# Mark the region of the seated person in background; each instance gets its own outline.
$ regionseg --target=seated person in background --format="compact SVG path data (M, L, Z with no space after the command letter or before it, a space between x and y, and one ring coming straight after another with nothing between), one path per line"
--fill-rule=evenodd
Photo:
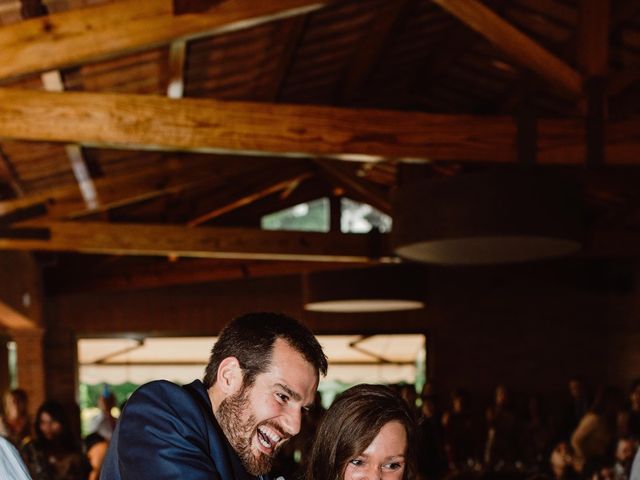
M88 431L91 433L97 433L107 441L111 439L117 420L111 413L116 404L116 400L115 395L111 392L105 383L102 393L98 399L98 406L100 411L96 416L91 419Z
M62 405L54 401L45 401L38 410L35 422L35 439L25 444L22 449L22 455L34 480L87 480L91 467L86 458L82 453L69 426L68 419Z
M14 445L11 444L7 438L0 437L0 478L4 479L19 480L31 480L28 472Z
M326 413L318 429L307 467L305 480L345 480L368 479L402 480L413 479L416 475L415 452L415 420L406 402L397 396L387 387L379 385L358 385L349 389L339 396Z
M12 389L5 394L3 399L4 415L0 416L0 435L6 438L19 448L22 444L31 434L31 421L27 412L27 395L25 391L21 389Z

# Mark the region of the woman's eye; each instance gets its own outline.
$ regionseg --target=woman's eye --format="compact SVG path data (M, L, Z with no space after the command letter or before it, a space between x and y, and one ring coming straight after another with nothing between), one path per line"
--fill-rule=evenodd
M403 467L402 463L398 462L394 462L392 463L391 463L384 465L384 469L385 468L389 470L397 470Z
M361 466L364 464L363 460L357 459L352 459L349 463L357 467L360 466Z

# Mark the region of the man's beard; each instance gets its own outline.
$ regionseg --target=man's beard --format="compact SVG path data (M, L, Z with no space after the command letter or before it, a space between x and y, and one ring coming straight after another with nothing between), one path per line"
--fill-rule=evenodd
M256 457L252 450L252 439L256 435L257 425L255 416L251 414L244 422L243 417L250 408L250 403L248 398L250 389L243 387L241 391L223 400L219 406L216 417L223 431L229 442L238 455L247 472L254 476L268 473L271 469L276 454L282 445L281 443L273 452L271 456L258 451ZM280 427L272 422L264 422L277 430L281 431Z

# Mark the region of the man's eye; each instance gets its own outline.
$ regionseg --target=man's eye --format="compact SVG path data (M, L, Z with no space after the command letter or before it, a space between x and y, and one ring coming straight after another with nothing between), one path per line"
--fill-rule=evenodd
M283 403L287 403L289 400L289 396L285 394L281 393L277 393L276 395L281 402Z

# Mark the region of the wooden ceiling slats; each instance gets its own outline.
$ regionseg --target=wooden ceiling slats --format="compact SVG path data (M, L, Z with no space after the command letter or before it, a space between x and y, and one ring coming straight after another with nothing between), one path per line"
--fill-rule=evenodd
M563 25L560 25L552 21L547 17L535 12L520 9L515 6L508 9L505 18L509 20L514 26L524 33L531 36L538 42L546 47L557 46L568 40L572 34L572 30Z
M160 44L167 44L178 38L194 38L208 35L221 29L246 28L252 23L257 24L280 17L295 15L322 7L320 3L311 3L307 0L229 0L217 5L211 12L205 15L172 15L172 0L124 0L113 4L74 10L34 19L0 28L0 78L14 77L32 73L74 66L81 63L147 49Z
M515 61L534 71L553 84L563 88L569 93L578 96L582 90L582 81L580 75L564 62L543 48L530 38L523 34L492 11L476 0L469 0L465 2L457 2L453 0L434 0L434 2L441 6L491 41L498 48L502 50Z
M558 23L563 25L568 28L573 28L577 25L578 17L578 13L576 9L554 0L516 0L513 6L518 5L526 8L531 11L543 13L546 16Z

